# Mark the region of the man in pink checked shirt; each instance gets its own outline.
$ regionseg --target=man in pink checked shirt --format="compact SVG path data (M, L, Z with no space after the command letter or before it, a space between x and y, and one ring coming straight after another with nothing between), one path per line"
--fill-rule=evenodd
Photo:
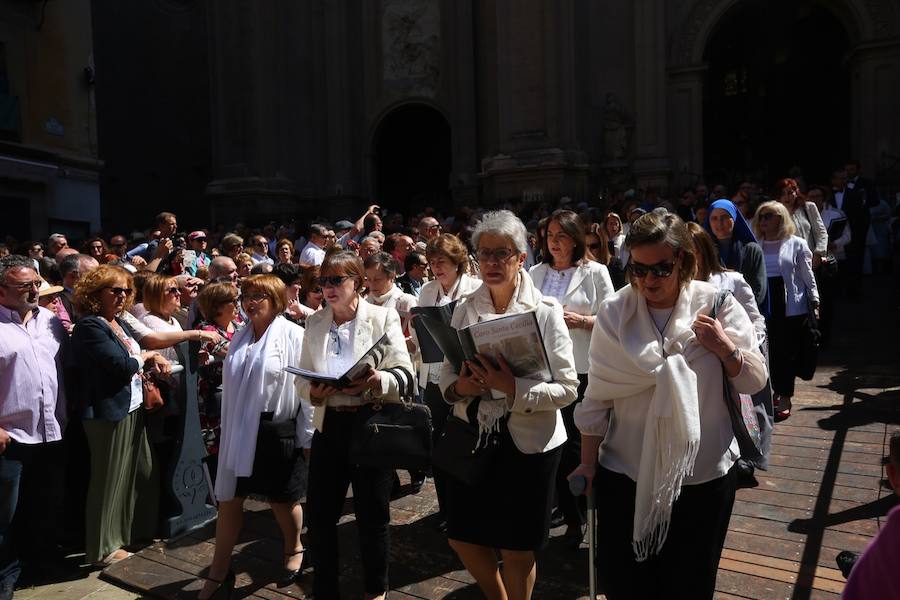
M32 562L38 567L47 565L55 548L57 518L62 489L64 454L61 443L66 411L62 377L62 358L67 335L63 325L52 312L38 305L40 278L31 260L21 256L11 255L0 260L0 600L10 599L22 569L21 559L26 566Z

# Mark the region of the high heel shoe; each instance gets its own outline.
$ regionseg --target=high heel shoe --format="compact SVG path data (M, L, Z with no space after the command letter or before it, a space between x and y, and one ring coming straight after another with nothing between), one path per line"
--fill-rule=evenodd
M301 564L295 569L289 569L285 567L282 578L277 582L277 587L286 587L293 584L300 579L303 569L303 561L301 556ZM288 559L299 554L303 555L307 549L301 548L291 553L285 553L284 556Z
M214 598L224 600L231 600L234 594L234 590L236 581L236 575L233 569L229 569L229 570L225 577L221 580L215 580L207 577L206 580L217 584L218 587L208 596L204 597L198 594L198 600L211 600Z

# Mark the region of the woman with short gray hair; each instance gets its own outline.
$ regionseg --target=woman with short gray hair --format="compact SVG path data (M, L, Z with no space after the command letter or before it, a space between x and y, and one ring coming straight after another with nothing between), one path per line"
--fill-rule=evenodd
M560 410L575 400L578 381L574 364L573 347L558 301L544 297L523 268L526 256L526 229L519 219L507 210L487 213L472 233L483 285L457 303L450 323L455 329L517 313L535 312L553 379L550 383L514 376L504 355L477 355L475 360L465 362L458 372L446 359L441 368L440 389L446 401L452 404L454 417L478 425L478 442L496 448L484 475L474 483L467 483L448 474L447 515L448 541L489 599L525 600L531 597L536 577L535 554L547 541L555 478L561 455L561 447L567 437ZM503 561L503 575L501 579L496 554L498 548Z

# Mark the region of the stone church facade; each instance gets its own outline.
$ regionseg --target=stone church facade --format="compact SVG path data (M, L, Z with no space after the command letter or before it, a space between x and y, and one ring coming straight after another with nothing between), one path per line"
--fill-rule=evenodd
M767 140L754 141L762 150L740 152L742 137L753 132L718 134L720 124L765 101L790 102L789 85L771 77L806 77L816 67L817 45L833 50L833 74L840 82L822 82L821 102L815 89L798 90L821 114L821 140L813 123L803 124L806 149L827 145L834 130L834 153L819 160L819 173L851 156L859 158L868 173L895 173L900 153L900 5L894 0L424 0L156 1L182 5L177 14L202 14L208 52L209 178L203 191L217 219L248 218L248 205L257 218L299 213L344 214L362 201L374 200L400 210L431 204L488 204L510 198L553 199L563 194L588 202L604 191L632 187L674 190L712 177L711 170L736 161L735 178L756 169L764 178L782 174L793 158L775 138L771 145L784 155L782 164L763 164ZM737 43L743 21L751 18L762 24L758 39ZM813 23L805 37L781 22ZM834 39L817 39L821 22L835 30ZM779 6L784 15L766 15L766 6ZM776 112L769 103L757 120ZM830 83L841 91L827 92Z

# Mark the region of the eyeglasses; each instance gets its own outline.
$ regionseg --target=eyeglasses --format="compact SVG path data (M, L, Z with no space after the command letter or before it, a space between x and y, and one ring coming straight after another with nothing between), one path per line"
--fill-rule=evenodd
M180 295L181 293L180 289L176 287L170 287L165 290L167 294L176 295Z
M257 242L256 245L258 247L265 247L269 244L268 243L264 241L259 241L261 242Z
M477 251L477 257L479 262L504 262L516 254L515 250L508 248L489 249L485 248L479 248Z
M766 221L770 219L779 217L779 215L775 213L771 212L766 212L764 213L760 213L758 217L759 222L760 221Z
M632 275L638 278L644 278L649 273L653 273L654 276L658 278L668 278L673 272L676 263L673 261L671 262L661 262L654 265L646 265L639 263L631 262L628 267Z
M442 227L440 224L433 224L435 225L430 225L425 228L429 231L437 229L439 230L443 228Z
M208 238L202 237L199 238L195 238L192 240L190 241L195 242L206 242Z
M42 281L36 280L32 281L24 282L16 284L0 284L4 287L21 291L28 291L32 289L39 289Z
M269 296L265 294L244 294L241 298L243 303L246 305L249 304L255 304L260 302L264 300L268 300Z
M108 287L104 289L110 290L113 295L123 295L127 297L131 296L133 292L133 288L112 287Z
M349 276L320 276L317 279L317 284L323 288L328 287L335 287L339 286L346 280L350 278Z

